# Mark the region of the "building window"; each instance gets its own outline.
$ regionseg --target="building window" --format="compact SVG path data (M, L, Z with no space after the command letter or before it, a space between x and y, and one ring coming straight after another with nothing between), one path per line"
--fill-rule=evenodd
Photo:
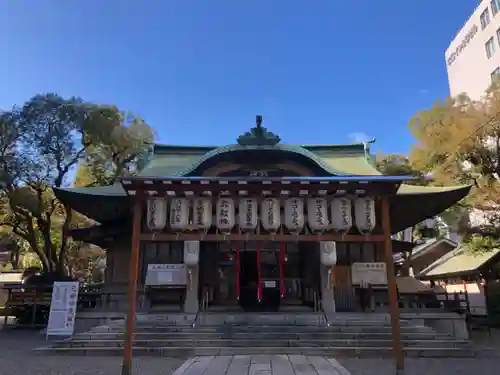
M494 38L492 37L486 42L485 46L487 58L490 59L493 55L495 52L495 47Z
M499 12L500 8L500 0L493 0L491 1L491 5L492 15L494 16Z
M491 74L491 81L493 82L497 80L500 75L500 67L497 67Z
M481 14L480 18L482 29L485 29L486 27L490 22L490 17L488 8Z

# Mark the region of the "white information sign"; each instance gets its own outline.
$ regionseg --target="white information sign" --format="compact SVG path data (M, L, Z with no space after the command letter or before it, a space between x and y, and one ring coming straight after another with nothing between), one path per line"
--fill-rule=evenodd
M352 264L351 272L353 285L361 285L365 286L370 285L387 285L387 281L386 264L383 262L356 262Z
M264 287L267 288L276 288L276 281L265 281L264 283Z
M54 282L49 317L46 335L49 336L71 336L74 331L75 320L78 296L79 288L79 282Z
M147 287L153 286L157 287L164 286L178 286L187 285L187 268L188 268L186 264L149 264L146 275L146 279L145 283Z

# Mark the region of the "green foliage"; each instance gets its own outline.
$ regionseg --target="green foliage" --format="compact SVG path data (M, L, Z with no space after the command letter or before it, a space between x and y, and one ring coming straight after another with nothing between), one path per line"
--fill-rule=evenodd
M411 165L410 161L407 156L398 154L389 154L385 155L379 154L376 160L377 169L384 175L391 176L409 176L416 177L416 180L411 180L407 182L408 184L423 185L427 185L427 180L422 172L417 170Z
M85 161L80 168L76 182L76 186L85 186L108 185L114 183L117 177L130 175L134 174L153 141L155 135L151 128L140 118L130 113L122 112L113 106L93 106L86 121L90 124L98 124L98 136L99 142L95 142L89 149L86 155Z
M465 242L467 243L467 247L470 252L480 254L485 253L491 251L500 247L500 239L490 236L484 236L476 234L465 237Z
M425 239L436 238L440 235L439 229L437 227L435 228L427 228L423 222L417 224L413 227L413 231L412 235L413 237L413 241L417 241Z
M472 188L471 194L459 203L445 212L442 216L445 222L459 228L463 233L476 234L476 236L465 236L471 248L484 251L492 246L500 235L500 122L497 118L500 111L500 88L496 82L480 101L473 101L465 95L438 101L430 108L417 112L410 121L409 127L416 140L410 154L411 165L420 172L433 174L431 184L441 186L471 184ZM468 223L469 214L471 211L482 213L484 218L480 223ZM486 237L480 240L481 235Z
M88 220L74 212L55 197L51 188L68 186L70 172L82 164L84 168L78 174L79 179L86 179L85 186L112 183L118 176L132 174L142 156L149 148L154 136L153 132L140 118L121 111L113 106L104 106L85 102L79 98L65 98L51 93L32 97L22 106L0 114L0 234L14 236L22 248L37 256L44 271L63 274L68 271L66 261L69 253L78 253L77 249L84 251L86 245L75 243L68 237L69 228L89 225Z
M9 272L13 270L15 270L14 269L13 265L9 262L3 265L0 264L0 272Z

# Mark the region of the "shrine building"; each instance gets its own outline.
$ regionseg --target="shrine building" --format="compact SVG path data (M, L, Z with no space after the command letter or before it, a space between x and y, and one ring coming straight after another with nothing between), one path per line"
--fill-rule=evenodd
M358 290L368 285L387 291L394 297L397 289L392 255L406 244L391 239L392 235L440 213L467 195L470 186L427 187L412 185L410 176L384 176L376 169L374 156L370 152L370 142L340 145L301 145L281 143L279 137L262 126L262 118L258 115L256 126L238 138L235 144L223 146L199 146L155 145L147 164L136 176L123 179L111 186L80 188L54 189L56 195L64 203L96 222L92 227L72 230L72 238L98 245L107 251L104 290L123 295L119 303L132 304L144 311L179 311L196 314L201 307L218 311L267 311L322 310L328 316L341 312L360 310Z

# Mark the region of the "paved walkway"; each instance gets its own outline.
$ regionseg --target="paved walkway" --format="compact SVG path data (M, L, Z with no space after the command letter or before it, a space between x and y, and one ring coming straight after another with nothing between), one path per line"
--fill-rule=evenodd
M239 355L235 356L204 356L194 357L189 359L175 371L173 375L279 375L349 375L349 372L335 360L317 356L289 355Z

